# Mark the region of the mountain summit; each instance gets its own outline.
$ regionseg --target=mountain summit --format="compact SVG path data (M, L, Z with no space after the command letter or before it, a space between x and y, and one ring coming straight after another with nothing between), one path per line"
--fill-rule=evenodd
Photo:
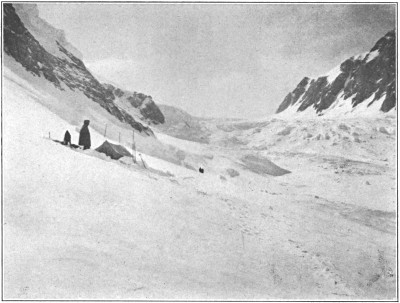
M311 79L307 77L303 78L294 90L286 96L284 100L278 108L277 113L286 112L295 113L302 112L306 110L319 115L324 115L330 112L337 114L345 114L350 112L369 111L376 111L388 112L396 106L396 97L395 93L396 87L396 77L395 75L396 63L395 55L396 51L396 34L394 29L379 40L369 52L347 59L327 74L316 79Z

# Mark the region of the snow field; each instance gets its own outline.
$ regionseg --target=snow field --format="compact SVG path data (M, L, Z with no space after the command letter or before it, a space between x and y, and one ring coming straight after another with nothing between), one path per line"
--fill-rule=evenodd
M182 150L185 156L205 165L205 175L183 167L181 162L168 161L141 153L150 170L105 158L94 151L75 151L47 139L49 128L59 140L68 128L76 141L82 118L78 124L70 123L69 112L62 119L51 106L64 106L53 96L47 100L40 89L7 73L3 83L4 149L4 298L9 299L210 299L239 300L300 299L308 300L393 299L396 291L395 262L396 250L395 243L396 205L389 202L395 197L394 169L387 166L384 157L392 164L394 136L378 130L382 127L389 130L394 120L386 118L376 120L329 122L284 122L276 119L256 133L252 128L230 131L228 135L247 142L239 148L215 144L207 146L158 135L163 145L171 144L171 151ZM332 123L329 129L339 136L357 131L362 141L371 131L375 138L363 149L357 149L358 143L332 145L330 140L310 140L327 128L323 123ZM250 154L258 159L269 158L292 173L277 177L254 173L240 160ZM104 140L101 131L91 128L94 148ZM232 177L227 169L234 169L239 175ZM220 132L218 139L226 139L227 134ZM309 141L301 135L311 132ZM91 108L82 114L93 114ZM316 143L330 142L321 146Z

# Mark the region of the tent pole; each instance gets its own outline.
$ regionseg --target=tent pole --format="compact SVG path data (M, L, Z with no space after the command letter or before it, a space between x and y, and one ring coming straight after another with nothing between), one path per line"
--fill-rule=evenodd
M132 150L133 160L135 164L136 162L136 153L135 144L134 131L132 131L133 136L132 139L133 139L132 144Z
M147 169L146 165L140 153L139 155L140 157L142 162L145 169Z

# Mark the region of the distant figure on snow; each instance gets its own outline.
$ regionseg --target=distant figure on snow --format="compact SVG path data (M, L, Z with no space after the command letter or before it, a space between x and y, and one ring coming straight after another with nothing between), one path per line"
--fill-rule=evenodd
M71 136L68 130L65 133L64 139L62 143L64 145L69 145L70 147L71 143Z
M88 128L90 121L88 120L84 120L84 124L81 129L80 132L79 138L79 142L78 144L82 146L84 150L89 149L90 149L91 145L90 133Z
M204 173L204 169L201 167L200 166L199 171L200 173Z

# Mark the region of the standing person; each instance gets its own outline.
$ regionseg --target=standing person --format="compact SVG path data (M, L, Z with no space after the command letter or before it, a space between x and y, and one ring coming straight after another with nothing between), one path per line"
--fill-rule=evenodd
M90 149L91 145L90 133L88 128L90 121L88 120L84 120L84 124L81 129L80 131L79 142L78 144L83 146L83 150Z

